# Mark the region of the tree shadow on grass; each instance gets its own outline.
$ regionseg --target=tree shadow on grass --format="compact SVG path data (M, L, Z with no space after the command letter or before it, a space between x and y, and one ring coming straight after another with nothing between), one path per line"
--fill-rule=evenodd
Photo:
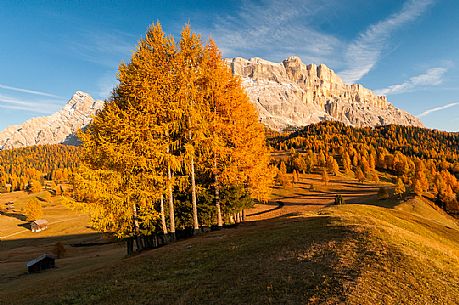
M8 217L12 217L17 219L21 221L26 221L26 216L23 214L22 214L15 212L10 212L0 211L0 215L3 215Z
M16 226L21 227L25 229L30 230L31 230L31 224L30 222L26 222L24 223L19 224Z
M281 201L275 201L274 204L278 206L276 206L270 209L254 213L249 214L246 216L256 216L265 214L282 208L284 205L285 204ZM271 203L270 205L272 205Z
M176 242L154 250L146 251L139 255L97 268L97 272L86 271L72 276L70 281L61 277L59 281L39 274L33 278L41 285L28 285L9 295L14 304L20 304L28 295L21 293L21 289L34 292L33 302L72 304L76 303L109 304L215 304L333 304L346 303L347 296L365 266L373 262L374 257L368 250L368 236L366 232L358 231L352 226L342 226L339 217L329 215L305 217L300 213L294 212L269 219L241 224L234 229L216 231ZM21 243L53 243L69 237L22 240ZM84 243L99 236L75 235L72 239L80 239Z
M90 283L97 283L97 289L91 289L91 284L67 286L62 297L68 301L77 295L82 301L87 297L105 304L109 303L107 298L111 296L122 303L129 302L128 297L139 303L160 304L304 304L313 301L335 303L345 302L347 290L358 277L365 262L365 234L337 224L337 218L329 216L309 217L305 218L299 213L291 213L274 218L255 222L256 226L242 224L235 230L225 230L207 233L211 235L224 235L224 238L206 239L198 237L185 240L155 250L147 251L140 256L127 260L118 268L101 272L90 279ZM128 296L123 293L134 280L137 288Z

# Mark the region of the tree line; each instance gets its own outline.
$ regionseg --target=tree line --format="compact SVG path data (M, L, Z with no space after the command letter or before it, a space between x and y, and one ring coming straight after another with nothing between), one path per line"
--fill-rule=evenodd
M279 164L280 172L277 176L278 181L284 179L283 173L289 171L311 172L320 168L324 177L329 174L344 174L355 178L362 182L366 180L379 181L378 172L387 172L395 177L393 181L396 185L395 191L398 196L410 190L419 196L429 194L433 195L437 204L449 212L457 213L459 209L458 203L459 193L459 183L457 179L459 175L459 134L426 129L416 127L391 125L372 128L357 128L338 122L329 121L310 125L289 134L272 134L268 141L273 148L279 151L288 152L288 158L284 161L285 165Z
M71 179L73 171L79 164L79 147L56 144L58 145L44 145L6 150L0 151L0 192L8 192L26 190L34 192L39 192L48 180L53 182L49 184L55 191L59 192L58 184L67 182Z

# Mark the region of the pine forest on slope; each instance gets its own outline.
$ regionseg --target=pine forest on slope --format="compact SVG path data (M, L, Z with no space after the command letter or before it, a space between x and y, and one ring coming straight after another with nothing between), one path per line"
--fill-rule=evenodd
M444 203L441 198L449 202L450 212L454 212L458 188L457 179L459 175L459 135L455 133L443 132L414 127L392 125L375 128L356 128L339 123L325 122L308 126L301 130L288 134L282 135L272 132L268 138L269 145L276 151L283 151L292 155L292 159L286 163L289 172L296 170L302 172L321 172L322 168L328 168L328 174L335 174L334 161L337 165L339 173L349 175L350 178L363 173L363 180L371 180L375 178L374 170L383 172L388 171L401 179L406 188L414 187L413 181L416 170L416 159L423 160L424 173L429 185L425 191L433 195L441 207ZM43 186L46 180L51 180L58 184L69 180L73 172L80 164L81 148L61 145L45 146L0 151L0 191L8 191L26 190L30 180L40 181ZM212 198L204 195L200 200L202 213L212 212ZM221 192L221 201L229 201L230 193ZM211 214L201 214L200 219L209 219ZM182 224L187 224L186 217L178 221ZM279 167L280 162L272 160ZM394 184L399 181L394 178Z

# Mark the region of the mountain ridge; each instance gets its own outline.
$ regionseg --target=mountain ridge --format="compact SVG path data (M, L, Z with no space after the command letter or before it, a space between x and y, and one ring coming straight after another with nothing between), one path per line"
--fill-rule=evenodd
M274 63L258 57L247 59L240 57L226 58L225 61L235 75L240 76L244 87L250 99L258 109L262 123L275 130L281 130L288 127L299 127L327 120L336 120L352 126L361 127L393 124L425 127L419 119L405 111L397 108L387 101L386 96L378 96L372 91L359 84L345 84L335 72L324 64L317 65L313 64L305 65L298 56L292 56L279 63Z
M300 127L328 120L339 121L347 125L358 127L386 125L392 124L425 127L419 119L405 111L397 108L387 101L386 96L378 96L372 91L359 84L345 84L335 72L324 64L317 65L313 64L305 65L298 56L292 56L279 63L274 63L258 57L247 59L240 57L223 59L234 74L241 77L243 86L251 101L258 110L260 121L268 127L275 130L281 130L291 127ZM55 144L62 143L74 145L78 143L76 132L90 123L91 119L104 105L104 101L94 100L87 92L77 91L61 110L49 116L29 119L22 124L10 126L0 132L0 150L5 149L43 144Z
M61 110L48 116L32 118L19 125L13 125L8 127L0 132L0 150L6 149L44 144L57 144L61 143L73 145L77 144L78 140L75 135L78 130L86 126L91 121L91 117L97 113L97 111L103 108L104 102L99 100L95 100L87 93L80 91L76 91L72 97Z

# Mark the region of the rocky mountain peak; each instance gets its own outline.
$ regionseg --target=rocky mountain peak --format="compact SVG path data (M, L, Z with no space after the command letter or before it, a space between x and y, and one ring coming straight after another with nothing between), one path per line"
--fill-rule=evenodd
M324 64L317 65L313 64L305 65L298 56L292 56L279 63L273 63L258 57L249 59L245 59L240 57L224 59L233 73L241 77L248 96L258 109L261 121L269 127L278 130L291 126L302 126L326 120L337 120L349 125L358 126L372 126L392 124L423 126L419 119L402 110L398 109L388 102L386 96L379 96L368 89L359 84L346 85L335 72Z
M104 102L99 100L95 100L88 94L81 91L77 91L61 110L49 116L33 118L20 125L12 125L0 132L0 150L5 149L43 144L55 144L59 143L76 144L77 140L74 134L80 129L89 124L93 115L104 106Z
M385 96L378 96L370 90L359 84L345 84L335 72L324 64L304 64L298 56L292 56L279 63L274 63L258 57L247 59L239 57L224 60L235 75L239 75L250 99L258 109L261 122L273 129L281 130L287 127L299 127L326 120L337 120L346 124L360 127L393 124L423 126L419 119L389 103ZM28 146L40 144L52 144L61 143L74 144L78 143L75 133L90 123L91 119L104 105L103 101L95 100L88 94L78 90L61 110L49 116L31 119L20 125L11 126L0 132L0 149Z

